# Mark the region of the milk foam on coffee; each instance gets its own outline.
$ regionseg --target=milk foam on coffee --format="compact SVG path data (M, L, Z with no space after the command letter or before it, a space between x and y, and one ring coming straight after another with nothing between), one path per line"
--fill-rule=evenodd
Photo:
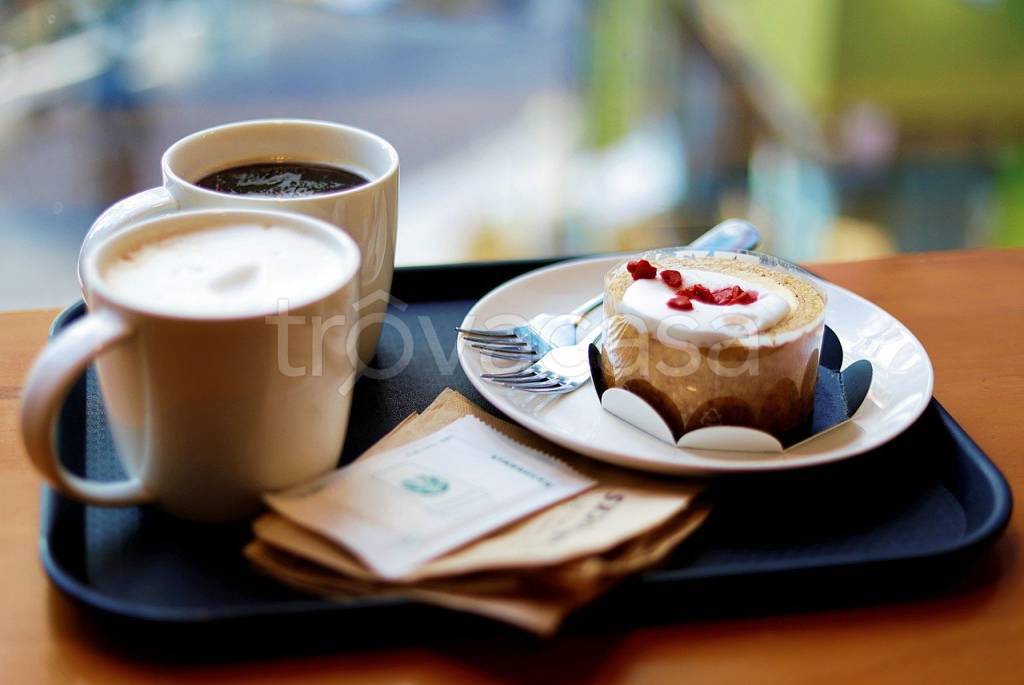
M145 309L173 315L202 317L241 316L276 313L280 299L287 300L290 307L301 306L329 292L346 268L344 257L324 241L295 228L255 223L204 228L154 239L125 249L109 260L101 278L118 299Z

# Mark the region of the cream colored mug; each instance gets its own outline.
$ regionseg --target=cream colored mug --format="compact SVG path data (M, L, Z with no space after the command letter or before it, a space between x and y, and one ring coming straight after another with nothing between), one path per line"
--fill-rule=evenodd
M360 284L358 358L367 364L374 354L390 292L394 265L399 183L399 159L396 151L386 140L361 129L323 121L288 119L270 119L232 123L193 133L172 144L161 157L163 185L123 199L106 210L92 226L84 240L79 261L79 276L85 300L91 305L91 294L81 272L85 257L101 242L132 224L145 219L184 210L210 208L237 208L296 212L330 222L350 235L362 251ZM227 194L200 187L194 183L211 173L238 165L269 161L314 163L341 166L368 178L370 183L337 192L287 198Z
M347 427L355 367L346 340L354 334L353 306L359 296L359 248L351 238L331 224L296 213L244 210L204 210L178 213L145 221L111 235L84 255L81 267L82 282L91 294L89 313L56 336L36 360L25 386L21 415L22 431L27 452L34 465L61 493L92 505L110 506L155 503L174 514L191 520L220 521L241 518L258 509L262 492L288 487L327 472L337 464ZM307 249L333 251L337 259L321 270L315 286L290 300L278 300L265 310L255 309L201 313L175 293L158 298L143 287L132 291L113 284L111 263L138 247L189 232L241 226L278 227L318 241ZM105 409L119 457L130 479L119 482L97 482L74 475L62 466L54 445L55 422L68 390L89 364L96 363ZM267 277L267 299L289 293L288 279Z

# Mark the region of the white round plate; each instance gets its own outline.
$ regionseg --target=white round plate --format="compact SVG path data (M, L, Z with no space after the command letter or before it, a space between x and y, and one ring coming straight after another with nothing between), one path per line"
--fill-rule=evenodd
M874 367L871 389L853 420L789 450L776 455L685 449L664 443L603 410L591 383L567 395L545 396L494 385L481 379L482 362L493 372L494 360L484 359L460 339L458 355L465 374L484 397L519 424L571 450L615 464L655 472L686 475L766 471L804 467L838 461L878 447L901 433L921 415L932 397L934 377L931 363L925 349L910 331L890 314L863 298L833 284L824 283L828 297L826 323L836 332L844 348L844 367L857 360L868 359ZM569 261L524 274L491 291L468 312L463 327L492 328L521 324L538 313L565 313L602 290L604 273L622 258L613 256ZM598 321L602 316L599 309L591 317Z

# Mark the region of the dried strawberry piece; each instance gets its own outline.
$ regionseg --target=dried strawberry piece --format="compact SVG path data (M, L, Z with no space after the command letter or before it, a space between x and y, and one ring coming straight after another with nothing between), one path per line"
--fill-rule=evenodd
M634 280L647 279L652 279L656 277L657 273L657 269L647 260L642 259L628 262L626 266L627 270L632 276Z
M676 270L664 270L659 273L662 280L670 287L677 290L683 286L683 278L680 272Z
M732 286L715 289L712 293L715 305L725 305L732 304L743 292L739 286Z
M739 286L731 286L720 288L712 291L702 284L695 284L679 291L678 289L677 294L702 303L721 306L750 304L757 301L759 296L756 291L745 291Z
M715 304L715 299L713 294L708 288L701 284L696 284L679 292L679 294L684 295L689 298L689 299L708 304Z
M688 311L693 309L693 305L689 297L679 294L667 301L668 307L677 310Z
M754 291L745 291L736 285L730 288L723 288L715 291L716 303L723 305L741 305L750 304L757 301L759 295Z

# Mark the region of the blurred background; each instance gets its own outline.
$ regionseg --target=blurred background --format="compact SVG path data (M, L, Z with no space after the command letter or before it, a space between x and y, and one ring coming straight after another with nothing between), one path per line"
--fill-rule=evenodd
M764 229L767 250L795 260L853 260L894 252L1024 243L1024 0L989 0L0 0L0 309L64 305L77 297L75 265L79 243L96 215L120 197L160 183L159 156L169 143L196 129L245 118L288 116L330 119L370 129L393 141L403 159L398 262L416 264L577 254L681 244L725 216L747 217Z

